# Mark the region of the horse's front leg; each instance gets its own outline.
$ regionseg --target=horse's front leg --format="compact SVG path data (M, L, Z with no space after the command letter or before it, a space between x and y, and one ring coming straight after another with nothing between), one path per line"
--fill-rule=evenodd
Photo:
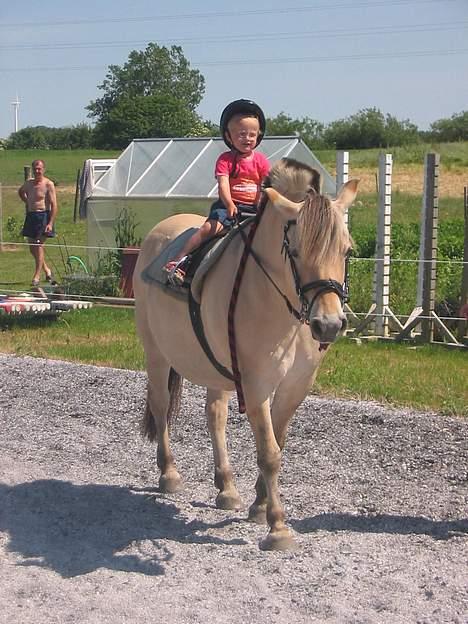
M308 374L299 379L295 377L285 378L276 391L271 408L271 418L276 441L280 449L283 450L286 440L288 427L291 419L312 385L315 378L315 374L311 376L309 372ZM256 497L249 509L249 520L261 524L265 524L267 520L266 514L267 510L267 491L265 482L261 471L255 485Z
M222 391L217 391L208 389L207 393L206 410L206 416L211 438L213 451L215 470L214 482L219 491L216 500L216 506L221 509L240 509L242 506L242 502L236 487L230 465L225 435L228 411L228 401L232 392Z
M265 401L259 408L248 410L248 417L255 436L257 455L257 462L262 476L262 486L266 495L266 517L270 530L268 536L260 543L260 548L264 550L285 550L294 547L294 541L291 533L284 523L285 514L280 499L278 487L278 478L281 462L281 449L277 441L272 423L269 406L269 401Z

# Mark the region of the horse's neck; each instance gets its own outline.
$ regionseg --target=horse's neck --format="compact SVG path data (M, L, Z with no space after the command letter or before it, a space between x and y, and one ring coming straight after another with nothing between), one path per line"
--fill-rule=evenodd
M268 207L263 215L253 242L253 247L261 262L267 272L284 294L289 298L295 298L296 294L289 259L284 256L283 250L284 228L284 223L275 210ZM276 299L279 296L275 294Z

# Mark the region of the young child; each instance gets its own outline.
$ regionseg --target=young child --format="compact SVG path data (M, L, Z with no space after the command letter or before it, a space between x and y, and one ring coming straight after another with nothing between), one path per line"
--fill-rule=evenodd
M269 172L270 166L267 158L255 150L263 138L266 123L264 113L257 104L249 100L241 99L232 102L225 108L221 116L220 128L223 139L230 150L220 155L215 165L215 176L218 182L218 192L219 198L211 207L207 220L188 240L178 255L165 265L165 269L169 274L169 280L175 283L182 283L185 275L183 266L188 254L218 232L234 223L238 212L255 214L262 180Z

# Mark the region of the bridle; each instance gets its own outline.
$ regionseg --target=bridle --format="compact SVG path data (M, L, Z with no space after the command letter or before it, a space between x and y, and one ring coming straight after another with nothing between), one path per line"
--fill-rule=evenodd
M290 311L301 323L310 324L310 318L314 304L321 295L330 292L335 293L340 300L342 307L349 299L349 265L350 251L346 254L345 261L345 265L344 280L342 284L336 280L330 278L313 280L301 286L300 278L295 259L297 252L291 248L291 244L288 235L290 227L298 225L296 220L289 220L284 227L282 250L282 254L289 259L297 295L301 304L300 311L296 310L289 302ZM309 302L305 294L312 290L316 291Z
M245 233L241 230L241 235L248 252L278 293L283 299L290 313L302 324L310 324L310 318L314 304L319 297L326 293L332 292L336 294L340 300L342 307L349 299L349 265L350 251L346 254L345 261L345 270L343 284L331 278L314 280L302 285L296 262L297 253L291 246L288 234L291 226L297 226L297 220L288 220L284 227L283 238L281 253L289 260L290 264L296 292L300 303L300 309L296 308L282 291L271 277L263 265L261 260L257 254L252 248ZM260 221L266 202L262 202L257 215L256 219ZM316 291L309 302L305 294L312 290Z
M220 372L234 381L237 393L240 413L244 413L246 409L242 386L241 374L237 355L234 317L243 275L248 257L251 256L278 293L283 299L290 313L302 324L310 324L310 318L314 304L319 297L325 293L332 292L339 296L342 307L348 298L348 274L349 254L347 254L345 262L345 278L343 284L333 279L317 279L302 285L295 260L296 252L292 249L288 235L290 227L297 224L296 220L290 220L285 224L283 237L282 252L289 260L297 294L301 305L299 310L292 304L273 279L263 265L261 260L252 247L252 242L268 201L267 193L263 193L262 197L248 234L241 228L238 228L244 243L244 248L234 281L228 312L228 334L232 368L232 375L219 366L210 350L204 349ZM316 291L309 303L306 294L312 290ZM320 344L319 349L321 351L327 348L329 344Z

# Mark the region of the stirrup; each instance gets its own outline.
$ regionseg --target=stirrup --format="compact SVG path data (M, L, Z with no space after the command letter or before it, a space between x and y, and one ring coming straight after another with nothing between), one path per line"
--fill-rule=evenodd
M175 286L179 286L183 285L185 278L185 272L181 266L187 261L188 256L186 255L174 264L173 268L167 269L168 275L168 281L171 285Z

